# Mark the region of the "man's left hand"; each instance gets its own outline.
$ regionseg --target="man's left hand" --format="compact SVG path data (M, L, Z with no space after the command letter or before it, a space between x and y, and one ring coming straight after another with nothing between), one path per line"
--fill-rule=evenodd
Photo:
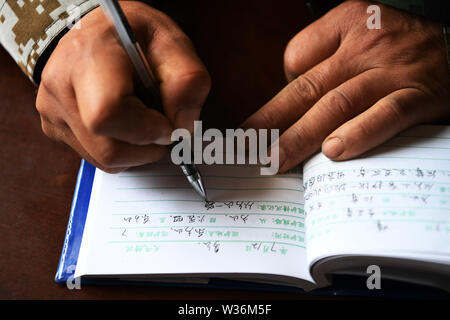
M368 29L366 22L370 15L366 10L372 3L360 1L348 1L334 9L296 35L287 46L284 59L286 77L291 81L285 88L244 123L242 128L278 128L283 133L279 139L280 153L280 171L285 171L295 166L322 147L322 152L332 160L345 160L355 157L387 140L408 127L422 123L438 123L450 120L450 80L442 29L440 25L386 6L381 6L381 29Z

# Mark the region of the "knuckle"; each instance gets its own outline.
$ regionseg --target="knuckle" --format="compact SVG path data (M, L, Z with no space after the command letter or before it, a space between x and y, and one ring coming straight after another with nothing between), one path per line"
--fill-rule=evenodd
M401 101L400 99L392 97L388 97L386 102L382 105L382 110L389 120L390 123L401 123L403 122L410 117L411 112L410 111L408 105Z
M293 97L300 105L305 103L310 104L314 102L317 98L321 96L322 86L318 80L317 82L316 76L309 74L304 74L296 78L292 83L292 93Z
M100 96L95 99L88 105L86 107L87 110L83 110L84 118L83 116L83 121L87 129L91 132L95 134L100 135L104 134L109 127L113 119L121 105L120 100L116 99L112 99L105 96Z
M52 92L55 91L59 81L58 82L60 72L59 71L55 65L52 61L49 61L44 68L41 74L41 78L40 85L44 87L48 92Z
M323 102L327 109L335 116L340 118L344 115L350 115L354 113L353 104L349 97L340 89L334 89L327 94L324 98Z
M277 122L278 123L275 117L276 117L274 114L269 111L265 109L261 109L259 113L258 114L259 120L258 118L257 123L259 123L268 128L274 128L274 126Z
M96 151L94 157L96 161L100 164L100 166L106 169L111 169L115 167L117 167L120 162L120 158L119 157L120 153L120 149L117 145L117 144L111 141L111 142L99 147Z
M91 112L84 120L85 125L89 132L94 133L92 134L100 135L104 132L105 128L105 124L106 120L105 121L105 116L100 113L95 112Z
M51 107L54 106L54 102L52 98L50 93L48 91L44 86L40 85L38 91L37 96L35 101L35 105L36 109L41 116L41 118L44 117L46 121L50 115L55 113L55 109Z
M211 85L211 78L209 74L206 70L196 70L184 73L180 75L176 80L180 82L181 86L189 88L194 88L197 92L206 93L210 91Z
M48 114L48 106L43 100L39 94L36 100L36 109L40 115L44 115Z

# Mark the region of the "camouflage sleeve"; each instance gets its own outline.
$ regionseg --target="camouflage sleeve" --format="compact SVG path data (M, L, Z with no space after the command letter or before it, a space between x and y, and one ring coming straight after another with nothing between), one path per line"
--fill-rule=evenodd
M73 26L81 16L99 5L97 0L0 0L0 42L13 58L28 77L34 82L33 75L38 59L42 56L45 50L58 35L63 31Z

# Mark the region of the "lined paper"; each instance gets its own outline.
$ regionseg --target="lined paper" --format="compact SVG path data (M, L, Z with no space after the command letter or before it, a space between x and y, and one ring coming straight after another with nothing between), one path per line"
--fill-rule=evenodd
M302 180L299 170L276 176L261 176L257 166L232 166L228 165L212 166L199 166L208 194L209 202L205 203L195 193L178 167L166 161L116 174L107 174L97 169L95 176L91 201L75 276L92 275L199 274L224 274L228 273L253 274L274 274L311 280L306 262Z
M303 170L297 168L286 174L274 176L261 176L257 166L200 166L210 201L206 203L197 196L177 167L166 161L112 175L96 170L88 215L75 276L174 276L194 278L209 277L245 278L303 286L313 283L309 271L310 266L322 258L343 255L369 255L416 259L450 264L450 127L421 126L409 130L356 160L335 163L319 153L304 164ZM297 279L307 279L307 284Z
M305 202L308 255L310 263L331 255L354 254L405 257L450 263L450 127L420 126L405 132L359 159L341 162L330 161L322 154L318 154L305 164L304 170Z

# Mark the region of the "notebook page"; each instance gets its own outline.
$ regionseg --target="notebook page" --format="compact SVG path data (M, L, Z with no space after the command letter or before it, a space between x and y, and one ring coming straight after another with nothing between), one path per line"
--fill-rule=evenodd
M210 202L204 203L193 190L177 166L167 162L137 168L118 174L108 174L96 169L92 195L75 276L88 275L211 273L261 273L303 278L311 281L306 260L304 237L303 189L300 170L277 176L261 176L257 166L233 166L227 165L199 166Z
M315 155L304 167L305 204L308 251L308 261L312 263L323 257L342 254L355 254L406 257L450 263L450 127L420 126L406 131L360 159L342 162L332 162L322 154Z

